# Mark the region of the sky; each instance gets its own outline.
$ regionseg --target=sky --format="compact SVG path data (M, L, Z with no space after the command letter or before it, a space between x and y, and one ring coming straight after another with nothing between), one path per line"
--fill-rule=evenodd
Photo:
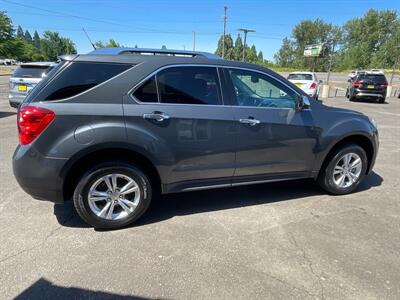
M93 41L114 39L124 46L136 46L143 48L159 48L163 45L170 49L193 50L193 31L196 31L196 50L200 51L215 52L218 38L222 34L224 6L227 6L227 33L232 34L234 41L238 33L237 28L248 28L257 31L248 35L248 44L255 44L258 50L263 50L264 58L272 60L275 53L279 50L283 38L291 35L292 28L301 20L319 18L335 25L341 25L351 18L362 16L368 9L373 8L381 10L388 9L400 11L400 0L250 0L246 1L196 0L175 1L171 0L31 0L0 0L0 11L6 11L13 21L14 26L21 25L24 30L28 29L32 35L35 29L41 34L46 30L57 31L63 36L68 37L74 42L79 53L86 53L93 50L82 29L86 30Z

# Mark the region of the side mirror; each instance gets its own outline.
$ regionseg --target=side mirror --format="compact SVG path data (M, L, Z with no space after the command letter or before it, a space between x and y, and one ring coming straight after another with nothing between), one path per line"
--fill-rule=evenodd
M306 109L310 107L310 102L308 96L303 96L299 95L296 100L295 110L298 111L302 111L300 110Z

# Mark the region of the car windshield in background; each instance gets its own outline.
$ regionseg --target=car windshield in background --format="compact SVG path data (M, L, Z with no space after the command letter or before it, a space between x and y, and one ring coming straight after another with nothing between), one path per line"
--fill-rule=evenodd
M386 77L384 75L370 74L363 74L358 76L357 80L361 81L362 80L370 81L376 83L383 83L387 82Z
M288 78L290 80L312 80L312 75L310 74L290 74Z
M30 78L41 78L47 74L50 71L51 67L47 66L19 66L15 71L13 75L13 77Z

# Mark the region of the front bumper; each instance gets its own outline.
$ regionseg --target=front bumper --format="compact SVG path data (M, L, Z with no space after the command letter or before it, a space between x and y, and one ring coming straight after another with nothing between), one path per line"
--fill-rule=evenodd
M63 198L62 187L63 189L62 179L60 176L61 170L67 160L46 157L37 152L32 146L23 146L19 145L15 151L13 158L13 170L15 178L23 190L36 199L50 201L56 203L63 203L64 199Z

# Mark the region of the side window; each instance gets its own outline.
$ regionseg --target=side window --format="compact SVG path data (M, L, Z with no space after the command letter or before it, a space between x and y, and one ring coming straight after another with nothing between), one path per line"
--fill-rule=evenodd
M158 102L157 87L155 79L155 76L152 76L152 77L143 83L133 94L134 97L138 100L142 102Z
M220 95L218 74L216 68L212 67L173 67L162 70L157 74L157 78L160 100L161 103L191 104L216 105L221 104Z
M234 89L234 94L236 97L236 102L238 106L270 107L279 108L295 108L296 100L296 93L278 81L266 75L256 72L237 69L229 69L229 73Z
M131 65L125 64L99 63L73 62L63 71L59 75L55 80L49 83L48 87L44 89L40 95L40 98L46 100L59 100L74 96L87 90L121 73L131 67Z

